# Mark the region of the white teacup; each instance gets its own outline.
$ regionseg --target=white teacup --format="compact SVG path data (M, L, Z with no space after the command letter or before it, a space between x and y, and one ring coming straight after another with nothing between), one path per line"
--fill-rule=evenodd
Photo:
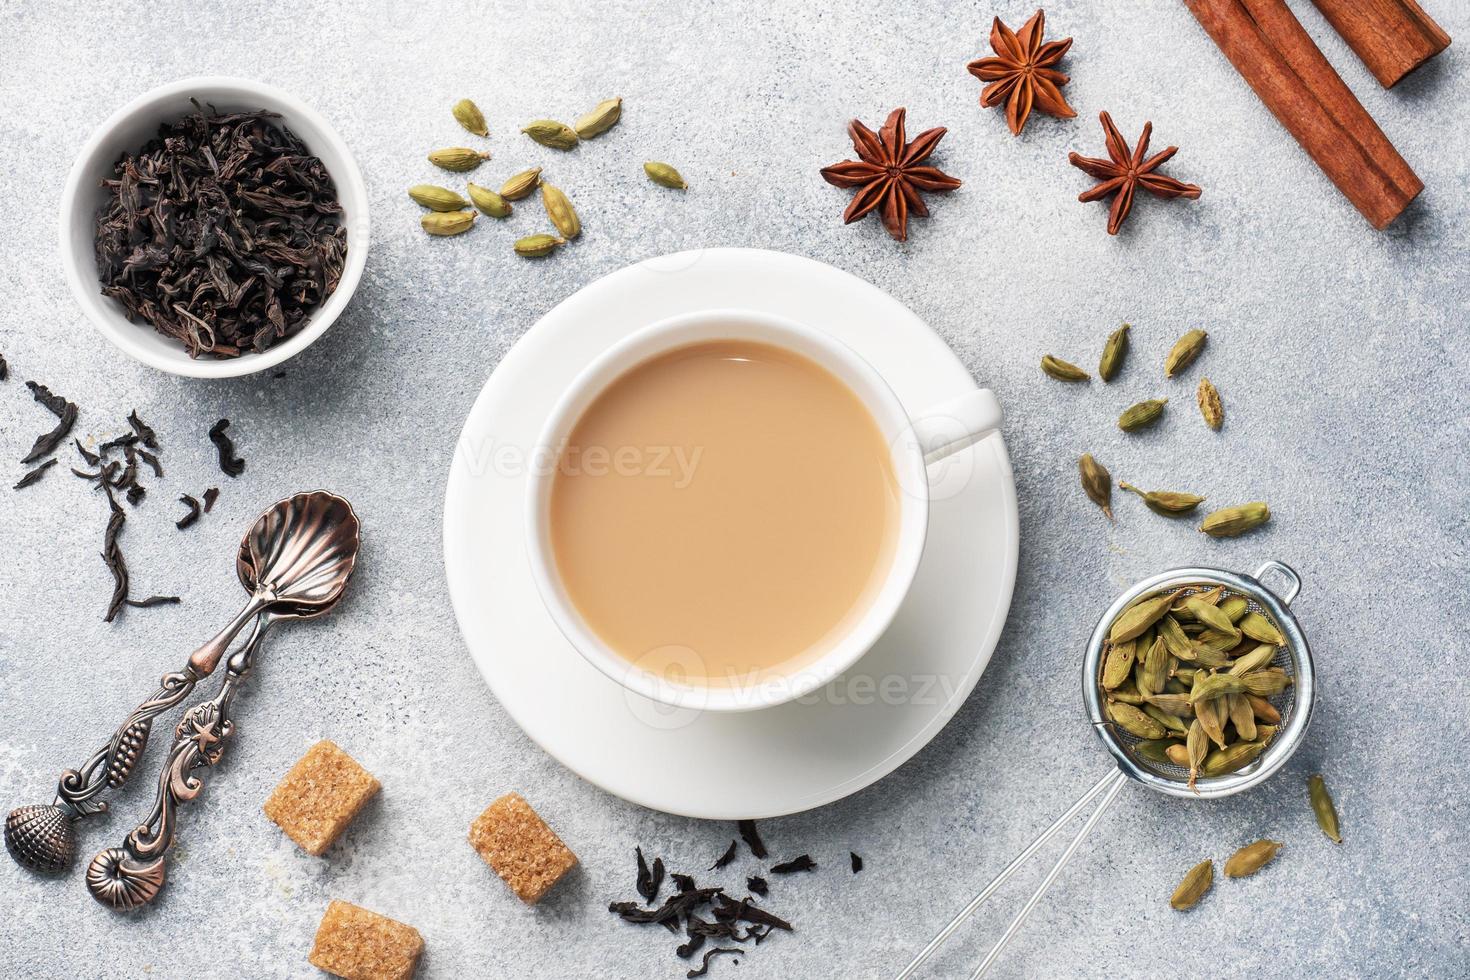
M629 691L671 706L734 712L772 706L806 695L826 684L856 663L888 628L911 586L925 546L931 495L928 465L968 446L998 428L1003 414L992 391L979 388L911 417L876 369L845 345L825 333L778 316L748 310L716 309L672 317L637 331L607 350L579 374L553 408L536 445L536 456L547 464L532 467L527 496L528 555L539 592L558 628L589 663ZM864 404L891 446L893 471L901 489L895 541L882 582L849 627L788 673L762 677L748 684L715 685L691 682L645 669L610 647L589 627L568 595L557 573L552 545L550 499L560 454L581 416L607 386L630 369L669 350L697 343L724 340L752 341L784 348L817 362L846 384Z

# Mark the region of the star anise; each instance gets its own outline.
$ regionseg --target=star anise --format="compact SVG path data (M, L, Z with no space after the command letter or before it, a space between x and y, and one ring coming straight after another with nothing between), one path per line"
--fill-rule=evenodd
M905 108L899 107L890 114L878 134L857 120L850 120L848 131L860 160L846 160L822 169L821 174L828 183L843 188L860 187L844 213L844 223L852 223L877 210L886 229L895 240L906 241L909 213L926 216L929 212L920 192L948 192L961 186L961 182L932 166L920 166L932 153L947 130L942 126L923 131L911 143L905 140Z
M1106 136L1106 148L1110 159L1088 158L1073 152L1069 154L1069 163L1102 182L1078 196L1080 202L1091 202L1115 193L1109 217L1108 233L1116 235L1131 209L1136 188L1140 187L1158 197L1168 199L1182 197L1197 199L1201 196L1201 188L1156 172L1158 167L1171 158L1179 149L1173 145L1145 160L1152 131L1151 122L1146 122L1137 146L1132 151L1105 110L1100 117Z
M1059 118L1071 118L1077 115L1062 93L1060 88L1070 81L1069 76L1053 68L1067 52L1073 42L1071 38L1043 43L1045 21L1044 12L1039 9L1018 32L1013 32L996 17L992 25L990 43L995 55L970 62L966 68L978 78L988 83L981 93L980 104L989 108L1005 101L1007 123L1014 136L1021 133L1033 108Z

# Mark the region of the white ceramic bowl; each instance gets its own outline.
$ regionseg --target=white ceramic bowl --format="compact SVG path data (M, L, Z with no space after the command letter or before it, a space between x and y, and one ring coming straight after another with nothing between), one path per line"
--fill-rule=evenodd
M224 77L195 77L173 82L149 91L116 111L91 135L79 153L66 182L60 205L60 241L63 270L72 294L96 329L116 346L144 364L178 375L208 378L241 376L277 366L315 342L336 319L354 294L364 268L369 244L368 196L362 176L348 148L322 116L283 90L250 80ZM268 110L280 114L279 123L299 137L311 153L322 160L335 183L347 233L346 261L338 286L299 331L262 353L249 352L232 359L190 358L181 343L158 333L148 323L128 321L120 304L101 293L94 254L95 217L105 198L100 181L111 174L118 158L156 137L159 124L182 118L193 110L190 98L222 111Z

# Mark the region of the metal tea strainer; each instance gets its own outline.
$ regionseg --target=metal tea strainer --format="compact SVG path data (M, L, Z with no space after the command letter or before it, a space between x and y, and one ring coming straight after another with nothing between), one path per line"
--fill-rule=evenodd
M972 914L1031 857L1094 800L1101 800L971 976L971 980L985 975L1103 815L1129 778L1163 794L1184 798L1221 798L1255 786L1283 767L1303 739L1315 700L1315 680L1310 650L1297 621L1287 607L1302 587L1300 577L1282 562L1268 561L1249 576L1207 567L1176 568L1140 582L1120 596L1101 617L1088 642L1082 670L1083 699L1091 725L1118 765L1086 792L969 902L899 974L897 980L909 979L958 928ZM1270 699L1282 716L1274 738L1254 762L1233 774L1199 778L1194 788L1187 787L1188 770L1171 764L1157 764L1136 754L1137 738L1116 728L1106 716L1099 678L1109 628L1123 609L1143 595L1170 590L1204 591L1222 585L1226 595L1238 595L1248 600L1249 608L1275 622L1285 640L1273 662L1294 680L1282 693ZM1268 577L1281 583L1275 591L1263 584Z

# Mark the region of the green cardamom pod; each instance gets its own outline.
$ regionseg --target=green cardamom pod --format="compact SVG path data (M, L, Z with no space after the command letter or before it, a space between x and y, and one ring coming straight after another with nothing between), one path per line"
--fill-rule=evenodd
M1187 729L1185 722L1178 717L1152 704L1146 704L1141 708L1148 716L1152 718L1167 730L1181 736L1186 735Z
M473 226L477 213L471 209L461 211L441 212L435 211L424 214L421 218L421 225L428 234L439 236L455 236L468 230Z
M1234 635L1235 642L1239 642L1239 633L1228 616L1216 606L1192 597L1187 602L1187 607L1196 620L1210 629L1225 635Z
M1194 692L1200 689L1200 685L1211 675L1199 673L1191 689L1191 699L1194 703L1196 719L1200 722L1204 731L1215 744L1223 749L1225 745L1223 728L1224 719L1219 710L1217 699L1202 699L1194 702Z
M1211 888L1214 874L1213 861L1207 859L1194 866L1186 875L1170 898L1170 906L1176 910L1187 910L1196 905Z
M1158 622L1158 632L1173 656L1181 660L1192 662L1196 660L1195 646L1173 615L1166 615Z
M1165 755L1169 763L1187 769L1189 762L1188 748L1183 744L1171 741L1165 747Z
M1237 693L1228 696L1226 705L1228 718L1234 726L1238 736L1247 741L1254 741L1257 736L1257 728L1254 714L1245 698L1244 694Z
M1264 502L1252 502L1215 511L1204 518L1199 530L1213 537L1234 537L1259 527L1269 521L1271 515L1268 505Z
M1157 637L1143 655L1142 670L1136 675L1138 688L1145 697L1161 693L1168 676L1169 655L1162 637Z
M1198 669L1192 668L1178 667L1174 673L1174 679L1178 681L1182 688L1184 693L1187 693L1190 684L1191 686Z
M484 115L474 102L468 99L461 99L452 108L452 114L462 127L471 133L483 137L488 137L488 129Z
M542 146L565 151L573 149L579 141L577 133L570 127L557 121L546 119L533 120L520 131Z
M514 201L519 200L529 195L540 183L541 167L535 167L518 173L509 178L502 186L499 193L505 200Z
M1249 876L1259 871L1274 859L1283 846L1283 842L1262 839L1239 849L1225 862L1224 871L1227 877L1236 878Z
M558 247L565 244L565 239L547 234L535 234L518 239L514 244L514 252L524 257L543 257L549 255Z
M1328 838L1338 844L1342 843L1338 815L1332 798L1322 776L1318 774L1310 777L1308 781L1310 802L1319 827Z
M1177 593L1161 593L1137 601L1122 612L1110 627L1109 642L1117 643L1139 637L1158 621L1167 612Z
M1136 706L1140 706L1145 703L1142 695L1138 690L1131 676L1116 688L1108 691L1108 699L1122 702Z
M1203 419L1210 428L1217 431L1223 426L1223 409L1218 390L1208 378L1202 378L1197 391L1197 399Z
M1229 694L1244 692L1247 688L1245 678L1229 674L1210 674L1201 679L1197 679L1188 698L1192 704Z
M1108 470L1094 459L1089 452L1079 458L1079 472L1082 486L1087 495L1106 515L1111 520L1113 516L1110 504L1112 483L1111 476Z
M1118 727L1140 739L1160 739L1166 736L1167 730L1158 722L1138 708L1122 702L1109 702L1107 706L1109 717Z
M1229 651L1233 650L1240 642L1242 634L1232 626L1232 632L1227 634L1205 629L1194 638L1196 658L1199 662L1205 662L1201 654L1208 654L1214 662L1207 665L1216 666L1223 666L1229 655Z
M1049 354L1043 357L1041 361L1041 368L1044 373L1056 380L1066 382L1084 382L1090 380L1090 376L1081 368L1071 363L1057 358Z
M1119 370L1128 347L1128 335L1131 325L1124 323L1121 327L1111 333L1107 339L1099 362L1098 375L1105 382L1110 382Z
M460 147L451 147L433 151L428 156L429 162L439 168L453 172L466 172L474 169L491 156L489 152Z
M1261 670L1269 666L1274 659L1277 648L1270 644L1261 644L1256 646L1250 651L1237 659L1229 666L1228 673L1236 676L1240 676Z
M1169 764L1168 750L1170 746L1175 746L1179 744L1171 739L1144 740L1136 743L1133 748L1136 755L1151 763L1161 766Z
M1151 426L1157 422L1162 415L1168 398L1143 401L1132 406L1122 413L1118 420L1118 427L1126 432L1134 432Z
M573 127L578 137L584 140L590 139L608 130L620 120L622 98L613 98L601 102L589 112L576 120Z
M1144 698L1146 703L1177 717L1190 718L1195 714L1186 694L1159 693L1161 694L1145 694Z
M551 222L565 239L573 239L579 236L581 231L580 221L570 201L564 192L558 188L543 181L541 185L541 196L543 205Z
M687 189L687 183L677 169L668 164L656 161L644 162L643 168L648 178L658 185L673 189L683 190Z
M1281 693L1292 683L1291 679L1281 668L1271 668L1242 675L1237 679L1242 685L1241 689L1257 696L1266 697ZM1232 675L1215 675L1219 677L1228 677Z
M1233 623L1239 623L1249 610L1248 600L1242 596L1234 595L1220 603L1220 607L1230 618Z
M1278 709L1263 697L1249 693L1245 695L1256 717L1257 721L1276 726L1281 720L1281 715Z
M1248 742L1240 741L1210 752L1201 765L1201 774L1207 777L1217 777L1238 771L1256 760L1267 746L1263 741Z
M1261 614L1254 612L1249 612L1239 620L1239 629L1247 636L1261 643L1267 643L1279 646L1285 643L1284 637L1271 621Z
M460 210L470 206L464 197L449 189L433 185L421 184L409 188L407 193L410 198L420 205L441 212Z
M512 206L503 196L488 188L469 182L467 186L467 191L474 206L487 215L496 218L506 218L512 213Z
M1203 763L1209 752L1210 738L1197 715L1195 719L1191 724L1186 737L1186 748L1190 773L1188 785L1193 788Z
M1161 515L1173 517L1188 514L1204 501L1204 497L1189 493L1164 491L1144 491L1126 482L1120 482L1120 487L1141 497L1148 508Z
M1110 645L1102 667L1101 684L1105 690L1111 691L1119 687L1130 675L1134 664L1136 645L1135 641L1131 640Z
M1197 328L1189 331L1177 341L1166 357L1165 362L1165 376L1171 378L1194 362L1206 345L1207 333Z

